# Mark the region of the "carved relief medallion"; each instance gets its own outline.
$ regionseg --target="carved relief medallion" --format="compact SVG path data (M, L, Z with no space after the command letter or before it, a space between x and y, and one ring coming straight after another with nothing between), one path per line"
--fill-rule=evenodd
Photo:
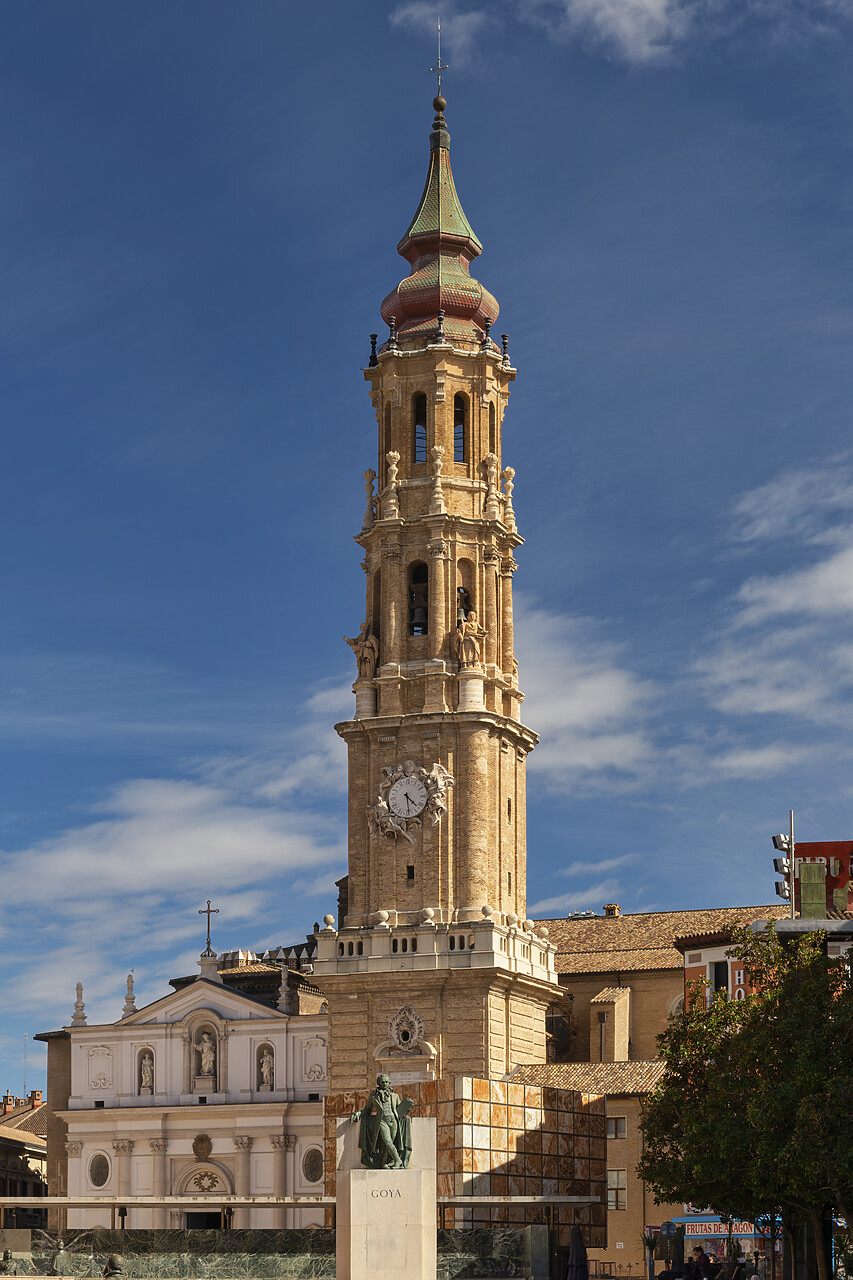
M418 1046L424 1035L424 1025L422 1019L411 1005L401 1007L393 1016L388 1025L388 1033L391 1044L397 1049L403 1052L413 1052Z

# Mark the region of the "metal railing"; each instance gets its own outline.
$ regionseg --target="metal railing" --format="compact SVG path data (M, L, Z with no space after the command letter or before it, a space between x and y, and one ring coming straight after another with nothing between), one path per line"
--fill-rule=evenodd
M336 1198L323 1195L279 1196L252 1195L248 1196L227 1195L219 1196L208 1193L196 1196L132 1196L128 1197L102 1196L77 1197L65 1196L16 1197L0 1196L0 1222L7 1210L24 1209L91 1209L108 1207L111 1212L111 1229L116 1230L116 1215L120 1220L120 1229L124 1229L127 1211L132 1208L146 1209L151 1208L214 1212L219 1209L223 1229L234 1208L285 1208L304 1209L314 1207L335 1210ZM440 1229L444 1229L445 1212L448 1207L472 1208L479 1206L496 1208L511 1207L542 1206L549 1226L554 1226L554 1210L562 1205L575 1207L600 1203L598 1197L544 1196L461 1196L437 1196Z

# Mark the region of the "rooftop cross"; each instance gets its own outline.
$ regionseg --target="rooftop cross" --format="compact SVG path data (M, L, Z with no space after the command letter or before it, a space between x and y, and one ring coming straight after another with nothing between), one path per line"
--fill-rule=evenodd
M210 918L212 914L218 914L220 909L211 908L211 902L208 898L206 908L198 909L198 914L205 914L207 917L207 929L206 948L202 955L209 957L217 955L211 948L210 944L211 940L210 931Z
M429 69L437 75L437 96L441 96L442 78L442 71L450 69L447 64L443 64L441 58L441 37L440 16L437 20L437 29L438 55L436 64Z

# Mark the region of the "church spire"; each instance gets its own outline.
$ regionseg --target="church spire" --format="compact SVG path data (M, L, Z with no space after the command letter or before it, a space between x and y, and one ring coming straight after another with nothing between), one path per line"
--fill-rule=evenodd
M444 114L446 100L439 95L432 103L436 113L430 138L430 159L424 191L414 216L397 249L410 265L410 273L384 301L380 311L386 323L396 320L396 339L401 345L416 346L434 341L441 326L438 313L443 312L443 339L455 343L481 343L487 328L496 321L499 309L495 298L470 274L469 265L482 251L482 246L464 213L455 186L450 160L450 138Z

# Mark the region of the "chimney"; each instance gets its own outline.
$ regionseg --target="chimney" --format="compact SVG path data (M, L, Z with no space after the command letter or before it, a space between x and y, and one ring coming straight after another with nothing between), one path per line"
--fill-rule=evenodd
M11 1093L7 1091L2 1100L3 1102L3 1114L7 1114L13 1110L15 1106L15 1097Z
M613 918L621 916L621 909L619 904L612 903L610 904L605 904L603 909L606 918Z
M32 1109L36 1109L43 1104L43 1094L42 1090L32 1090L29 1095L28 1100Z

